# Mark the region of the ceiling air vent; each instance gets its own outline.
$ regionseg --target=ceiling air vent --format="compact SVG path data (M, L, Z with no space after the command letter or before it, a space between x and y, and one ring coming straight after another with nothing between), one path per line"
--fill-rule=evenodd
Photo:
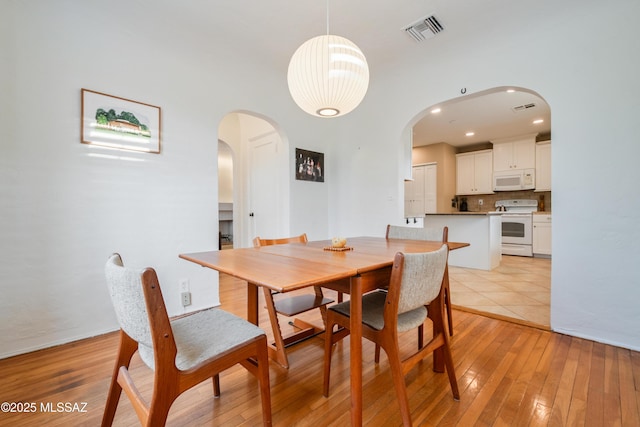
M521 105L512 107L512 110L515 112L519 112L523 111L536 107L536 104L534 103L528 103Z
M435 15L431 14L410 25L403 28L406 33L412 37L415 41L420 42L433 37L444 30L444 27Z

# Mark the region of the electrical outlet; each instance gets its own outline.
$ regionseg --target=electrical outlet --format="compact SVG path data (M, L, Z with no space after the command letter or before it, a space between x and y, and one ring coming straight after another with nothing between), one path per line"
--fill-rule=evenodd
M185 278L181 278L183 279L179 279L179 288L181 293L188 292L190 291L189 284L189 279Z
M191 305L191 293L189 292L182 292L181 295L182 305L185 307L189 305Z
M483 199L479 199L478 201L478 205L481 206L483 205Z

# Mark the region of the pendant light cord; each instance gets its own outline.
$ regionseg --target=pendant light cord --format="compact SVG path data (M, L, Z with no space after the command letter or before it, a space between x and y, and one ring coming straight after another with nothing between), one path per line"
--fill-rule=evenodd
M329 34L329 0L326 0L326 19L327 37Z

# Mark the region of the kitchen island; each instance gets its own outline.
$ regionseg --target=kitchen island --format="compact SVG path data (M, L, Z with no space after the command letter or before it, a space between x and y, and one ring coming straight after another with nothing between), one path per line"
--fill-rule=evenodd
M438 228L448 226L448 240L453 241L460 241L469 242L470 246L461 250L449 253L449 265L454 266L486 270L491 270L499 266L501 259L501 229L502 225L501 212L454 212L448 213L425 214L424 227L429 228L433 227Z

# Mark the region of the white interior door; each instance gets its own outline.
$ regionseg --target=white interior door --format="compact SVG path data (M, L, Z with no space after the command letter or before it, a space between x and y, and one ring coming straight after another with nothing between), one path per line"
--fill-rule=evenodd
M284 183L283 178L283 169L280 158L281 144L279 135L275 132L258 136L250 140L250 151L249 226L249 241L258 236L265 238L281 237L287 235L286 224L286 215L284 211L283 194Z
M424 177L424 213L437 213L437 164L432 164L425 166Z

